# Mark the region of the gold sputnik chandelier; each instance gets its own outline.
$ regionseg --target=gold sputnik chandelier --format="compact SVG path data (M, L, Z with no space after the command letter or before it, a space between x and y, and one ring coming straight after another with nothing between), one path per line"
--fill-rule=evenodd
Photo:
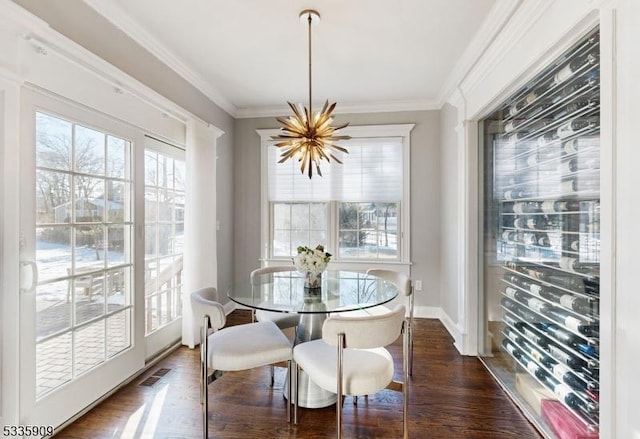
M313 166L321 177L320 162L325 159L328 163L332 159L341 164L343 163L331 151L349 152L344 148L333 143L337 141L350 139L350 136L341 136L334 134L339 130L346 127L348 123L334 128L330 124L334 121L331 115L337 103L329 105L327 100L320 112L312 113L312 74L311 25L320 22L320 14L314 10L303 10L299 15L301 22L307 21L308 27L308 58L309 70L308 74L309 82L308 92L309 108L287 102L294 114L286 118L277 117L277 121L284 125L280 128L283 133L272 137L273 140L281 140L274 146L284 148L279 163L283 163L287 160L296 158L300 163L301 174L307 173L310 179L313 174Z

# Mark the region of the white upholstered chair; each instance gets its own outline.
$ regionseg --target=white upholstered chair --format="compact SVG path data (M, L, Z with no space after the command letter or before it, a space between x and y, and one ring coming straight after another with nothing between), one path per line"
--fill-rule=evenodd
M216 371L234 371L245 370L287 361L289 369L289 378L291 374L292 347L290 341L274 323L269 321L252 323L227 327L223 327L226 321L224 309L218 301L217 289L211 287L195 290L191 295L191 303L194 314L194 320L202 322L200 351L201 355L201 397L203 421L203 438L208 438L208 386L215 378ZM291 419L290 403L291 399L291 383L288 384L289 393L287 401L287 419Z
M253 312L253 320L259 322L270 321L276 324L282 330L290 328L297 328L300 316L296 313L276 312L257 309ZM261 284L272 281L272 275L276 273L296 271L296 268L292 265L276 266L264 267L253 270L250 275L250 279L252 288L259 287ZM274 382L274 369L271 365L271 385L273 388Z
M296 380L302 368L314 383L328 391L337 393L338 397L336 405L337 437L342 438L342 399L344 395L364 395L374 393L383 389L401 387L403 392L403 438L408 438L408 350L409 344L404 306L398 305L395 309L385 314L365 316L344 316L339 313L332 315L325 320L322 330L322 338L299 344L294 347L293 358L296 365ZM403 368L402 379L400 383L393 381L394 367L393 357L385 347L397 340L403 333ZM297 398L294 399L294 422L297 423Z
M414 296L414 292L410 278L407 274L393 270L383 269L370 269L365 273L382 278L394 284L399 290L401 295L404 295L408 300L408 325L407 330L409 341L409 374L411 377L413 370L413 332ZM372 314L379 314L384 311L388 312L389 309L383 305L369 309L361 310L364 312L368 312Z

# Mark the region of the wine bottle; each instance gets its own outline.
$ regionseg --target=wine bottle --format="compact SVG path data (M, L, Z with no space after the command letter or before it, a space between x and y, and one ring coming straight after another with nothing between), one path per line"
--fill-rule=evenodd
M599 75L599 71L595 71L589 72L586 76L579 78L571 83L565 87L557 94L556 99L562 99L586 88L590 88L598 85Z
M583 292L591 295L598 296L599 296L599 279L596 277L587 277L582 279L583 289L582 293Z
M600 186L599 178L583 179L575 178L561 182L561 193L569 195L578 192L594 191L598 191Z
M588 413L592 414L598 412L598 405L592 402L587 403L581 399L574 393L570 387L562 383L558 383L553 389L554 394L562 401L572 408L582 410Z
M559 301L562 306L569 309L585 314L591 314L596 315L598 314L599 302L595 299L589 299L571 294L562 294Z
M598 124L598 118L592 117L588 118L578 117L579 118L574 118L567 122L557 128L556 132L557 136L561 139L565 138L577 133L577 132L586 128L595 128Z
M504 231L503 231L501 236L503 241L513 243L518 242L518 235L516 231L510 230L506 230Z
M585 285L584 281L575 276L568 274L549 274L545 280L551 284L557 287L562 288L576 292L581 293L585 293Z
M580 373L585 377L587 377L596 381L599 381L599 368L595 367L589 368L591 367L583 367L580 369Z
M526 302L525 294L522 292L512 287L508 287L506 288L505 289L504 294L508 297L522 303Z
M582 137L575 138L563 143L562 148L565 155L575 154L579 151L584 151L585 149L596 148L600 146L600 142L599 137L581 136Z
M595 355L596 351L595 347L589 345L581 338L561 328L556 324L553 323L539 322L536 326L554 339L563 344L591 356Z
M532 201L527 201L523 202L517 202L513 203L512 210L515 213L519 214L536 213L540 212L540 202Z
M542 212L547 214L565 212L572 212L580 210L580 203L577 201L566 201L552 200L549 200L542 202L541 207Z
M533 375L546 387L552 390L558 383L554 377L548 373L534 361L527 359L521 352L521 362L525 362L525 367L528 372Z
M525 325L521 323L519 330L527 340L540 347L546 350L548 346L548 339L539 335L530 329Z
M576 72L582 68L583 66L595 64L597 60L596 53L588 53L588 54L575 58L568 63L555 74L553 78L553 86L558 85L566 81L576 74Z
M503 319L504 322L510 326L515 328L518 330L525 325L525 323L521 321L516 320L512 315L508 314L504 314Z
M521 339L522 338L519 334L508 327L504 328L503 333L506 337L518 345L522 344Z
M540 317L536 314L525 308L521 307L519 309L517 314L525 321L530 323L534 323L540 321Z
M581 358L566 352L553 344L548 344L548 351L553 358L566 365L573 369L579 370L584 367L588 365L586 361Z
M513 215L505 215L507 214L501 216L501 224L503 228L512 228L514 227L514 223L517 216Z
M508 352L515 358L518 360L522 360L522 354L520 350L507 338L503 338L502 345L504 349Z
M512 300L507 298L503 298L501 301L501 305L506 309L512 312L517 315L520 314L517 312L521 309L520 308L516 302Z
M587 108L595 108L599 106L599 100L594 98L588 99L582 98L569 103L563 107L558 112L554 114L554 120L559 120L579 110Z
M538 137L536 141L539 147L545 146L560 140L560 138L557 133L556 131L549 131Z
M575 273L587 273L593 268L592 264L579 262L581 261L574 257L565 256L561 256L559 260L558 264L561 269Z
M504 197L507 200L513 200L532 197L533 193L530 191L522 189L510 189L505 192Z
M514 119L505 123L504 127L503 128L504 132L508 134L515 130L516 128L524 122L524 120L518 119Z
M566 365L558 363L554 361L554 364L546 365L552 373L555 378L564 383L568 385L574 389L578 389L582 391L588 390L588 386L586 382L581 379L569 368Z
M507 142L511 143L515 143L519 142L523 140L527 137L529 133L525 131L516 131L508 134L506 137Z
M540 119L536 121L528 127L530 132L535 132L543 129L549 125L554 122L554 120L550 118L543 118L545 119Z
M536 100L537 96L536 91L532 91L526 95L521 99L514 103L509 107L509 115L514 116L520 112L523 108L532 103Z
M548 99L547 99L540 102L532 108L528 114L528 117L533 117L543 112L553 105L553 104L552 100Z
M546 308L545 315L557 322L562 324L566 327L587 337L597 337L599 334L599 328L598 324L575 316L560 308L551 306Z
M527 306L531 309L537 312L542 314L546 313L549 307L549 305L543 301L540 300L536 298L528 298L526 301Z
M517 344L520 349L527 355L534 360L539 363L547 365L551 364L556 362L552 358L547 355L536 346L526 341L519 335L512 330L506 328L508 333L508 337Z
M599 158L591 158L587 160L579 160L575 157L567 161L561 163L560 169L562 174L567 174L585 170L592 170L599 169Z
M505 280L529 292L534 295L541 297L540 292L542 288L541 285L524 278L517 276L513 275L509 273L509 274L505 276Z
M567 251L579 252L580 243L579 239L573 238L574 237L570 237L567 241L566 247Z
M544 281L548 278L549 274L548 272L541 268L534 268L527 266L520 266L518 271L519 271L535 279L542 280Z
M547 287L545 286L540 289L538 295L539 293L539 296L544 298L553 302L559 303L560 299L561 295L562 297L563 292L560 291L553 288Z
M544 247L548 247L551 245L549 240L548 235L541 233L525 233L522 240L524 244Z

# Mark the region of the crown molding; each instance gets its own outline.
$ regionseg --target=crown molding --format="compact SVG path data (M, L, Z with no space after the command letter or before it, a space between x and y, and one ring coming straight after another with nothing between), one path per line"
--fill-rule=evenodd
M417 111L436 110L442 107L437 100L423 100L389 101L383 101L363 103L338 102L335 114L348 114L369 113L392 112ZM284 105L259 107L241 108L237 110L235 117L239 119L249 118L276 117L289 114L291 110L285 103ZM320 108L323 103L316 103L313 107Z
M516 45L552 4L554 0L520 0L517 6L505 19L504 23L497 32L495 38L491 41L483 52L481 57L471 66L466 74L460 80L458 87L463 95L468 96L473 90L481 85L483 81L497 63ZM449 95L453 94L453 90L449 90ZM446 97L445 102L452 98Z
M90 73L113 86L115 93L127 93L159 111L164 115L183 123L191 119L197 120L201 119L178 105L82 46L50 27L46 22L10 0L0 0L0 16L5 19L15 27L16 36L22 39L36 50L45 55L50 51Z
M451 99L450 95L455 94L459 86L474 69L476 65L493 42L498 38L500 33L510 19L521 4L523 0L498 0L494 5L480 27L452 70L448 80L443 87L439 100L442 106L447 102L451 103Z
M232 116L236 117L238 109L225 98L221 93L199 74L191 69L177 56L163 45L134 20L114 2L102 0L82 0L89 6L122 31L165 64L206 96L217 105Z

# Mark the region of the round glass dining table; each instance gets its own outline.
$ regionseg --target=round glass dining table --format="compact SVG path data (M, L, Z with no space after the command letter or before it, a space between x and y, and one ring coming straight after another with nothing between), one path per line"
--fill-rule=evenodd
M340 313L361 310L366 310L389 302L398 296L398 289L394 284L379 277L363 273L343 270L328 270L322 273L322 283L320 288L310 289L305 288L304 276L295 270L270 273L254 277L253 282L249 279L235 284L228 290L227 295L233 302L252 309L283 313L294 313L299 315L299 322L296 329L295 344L322 337L322 325L328 313ZM325 391L310 381L305 374L301 374L298 384L300 391L298 404L303 407L313 408L325 407L336 402L336 395Z

